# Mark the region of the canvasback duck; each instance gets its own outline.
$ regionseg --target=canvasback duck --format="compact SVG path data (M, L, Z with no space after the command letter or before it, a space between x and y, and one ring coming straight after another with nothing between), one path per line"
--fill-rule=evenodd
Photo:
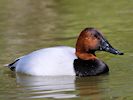
M108 72L109 70L108 66L102 61L96 57L95 52L96 51L106 51L112 53L112 54L123 55L123 53L113 48L109 43L103 36L101 32L100 32L94 28L85 28L80 34L77 41L76 45L76 49L71 47L63 46L54 47L46 48L38 50L26 55L19 58L14 61L13 63L9 64L8 65L9 68L17 72L31 75L42 76L50 76L67 75L86 76L98 75L104 73Z

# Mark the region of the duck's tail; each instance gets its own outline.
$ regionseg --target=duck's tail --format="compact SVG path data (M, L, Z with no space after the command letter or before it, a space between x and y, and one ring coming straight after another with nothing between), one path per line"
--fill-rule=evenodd
M15 71L16 66L17 62L21 59L16 59L15 61L9 64L5 64L4 66L9 68L13 71Z

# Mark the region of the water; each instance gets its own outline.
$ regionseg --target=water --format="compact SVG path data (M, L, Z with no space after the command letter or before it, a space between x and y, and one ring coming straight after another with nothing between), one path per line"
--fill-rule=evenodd
M115 1L109 0L73 0L1 0L0 3L0 61L0 100L27 100L31 99L38 100L53 100L57 99L86 100L133 100L133 86L132 88L133 80L132 76L133 68L133 47L132 45L133 41L132 37L133 27L133 0L119 0ZM3 65L12 61L16 58L30 52L41 48L61 45L65 45L74 47L75 45L76 39L82 29L89 26L95 27L102 31L114 47L118 48L126 54L123 56L117 56L110 54L102 52L98 52L97 56L109 65L110 71L109 75L104 75L92 77L79 78L71 76L45 77L36 77L24 75L17 75L6 68Z

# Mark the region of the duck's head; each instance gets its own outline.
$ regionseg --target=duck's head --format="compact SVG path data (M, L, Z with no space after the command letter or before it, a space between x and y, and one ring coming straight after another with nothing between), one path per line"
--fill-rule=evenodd
M102 34L102 33L97 30L94 28L85 28L80 34L76 44L76 56L79 58L74 60L74 68L77 76L83 76L98 75L103 73L107 73L109 70L108 66L102 61L96 58L95 51L104 51L114 54L119 55L123 55L123 53L117 50L110 45L110 44L105 38Z
M102 33L97 30L94 28L85 28L80 34L76 44L76 53L77 57L78 57L84 60L89 60L89 57L92 58L95 56L95 51L104 51L114 54L118 55L122 55L124 54L111 46L111 45L105 38L102 34Z

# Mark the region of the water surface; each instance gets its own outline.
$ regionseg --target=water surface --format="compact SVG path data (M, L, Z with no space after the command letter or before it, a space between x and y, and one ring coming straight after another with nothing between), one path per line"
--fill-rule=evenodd
M133 80L132 76L133 68L133 47L132 45L133 41L132 37L133 27L133 0L118 0L116 1L108 0L59 0L1 0L0 3L0 62L0 100L26 100L30 99L39 100L51 100L60 99L83 100L83 99L90 100L133 100L133 84ZM121 50L126 54L123 56L117 56L110 54L102 52L98 52L97 56L109 65L110 71L109 75L104 75L92 77L79 78L72 76L41 77L36 77L24 75L17 75L6 68L3 65L12 61L16 58L23 55L38 49L54 46L63 45L75 47L76 39L80 32L84 27L93 27L97 28L104 33L105 37L110 41L113 46Z

